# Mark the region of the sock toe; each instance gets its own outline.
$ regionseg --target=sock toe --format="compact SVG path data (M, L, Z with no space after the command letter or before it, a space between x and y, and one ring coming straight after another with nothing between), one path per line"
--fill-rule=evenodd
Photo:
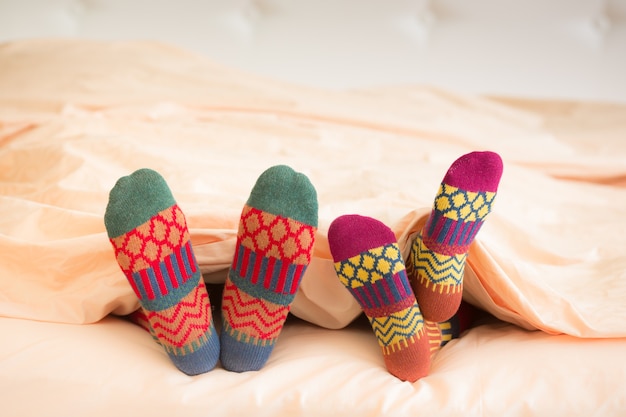
M105 225L109 238L122 235L146 222L156 213L166 209L175 204L175 200L164 178L158 172L145 168L135 171L130 175L120 178L110 192L104 218Z
M503 163L501 158L497 153L489 151L477 152L465 154L452 163L443 180L443 183L468 191L475 192L496 192L503 170Z
M278 216L287 217L302 223L316 227L318 223L318 206L316 190L306 175L297 172L285 165L277 165L266 170L260 175L251 192L247 204L258 209Z
M328 234L329 245L335 262L355 256L372 248L379 247L396 242L395 234L383 223L375 219L369 217L357 215L343 215L334 220L329 227Z

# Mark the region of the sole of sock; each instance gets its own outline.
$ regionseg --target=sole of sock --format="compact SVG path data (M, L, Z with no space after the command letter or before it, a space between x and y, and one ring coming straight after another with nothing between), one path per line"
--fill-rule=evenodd
M222 301L221 363L225 369L240 372L260 370L268 360L281 331L302 278L311 259L317 225L317 194L307 177L286 166L281 165L269 168L259 177L241 214L236 249L223 292Z
M463 278L467 255L470 247L491 209L502 173L502 161L498 154L486 151L466 154L455 160L446 173L434 200L432 211L426 223L412 244L407 266L407 270L410 281L426 320L436 322L448 321L456 312L462 300Z
M407 278L404 263L394 234L386 225L372 218L358 215L346 215L338 218L330 225L328 233L329 244L338 278L354 297L367 316L382 352L386 368L391 374L404 381L413 382L427 375L430 368L431 349L423 317Z
M105 225L119 265L139 300L152 334L164 348L171 360L178 369L189 375L202 374L214 368L219 357L219 340L213 324L209 299L193 250L184 215L176 203L164 179L155 171L143 169L119 180L111 191L105 215Z

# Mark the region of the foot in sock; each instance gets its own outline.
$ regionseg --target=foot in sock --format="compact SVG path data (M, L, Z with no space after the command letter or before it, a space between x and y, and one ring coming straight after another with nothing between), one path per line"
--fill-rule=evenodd
M430 367L431 344L425 323L407 277L404 263L394 234L386 225L372 218L358 215L344 215L333 221L328 230L328 240L336 271L340 280L355 298L368 318L382 351L386 367L390 373L402 380L413 382L427 375ZM433 334L433 346L439 347L442 339L437 324L433 324L428 330Z
M282 165L269 168L260 176L253 188L241 215L234 259L225 284L222 301L221 363L225 369L238 372L258 370L265 366L286 319L302 277L311 259L318 218L318 207L316 191L306 176Z
M451 165L443 179L434 201L431 213L426 223L412 244L407 266L407 273L425 319L434 322L442 322L451 318L458 309L462 298L463 278L465 264L468 250L490 211L495 198L502 173L502 161L498 154L491 152L473 152L460 157Z
M120 179L111 191L104 219L107 232L114 249L117 261L138 298L147 322L146 327L163 347L176 367L188 375L200 374L213 369L219 358L219 338L213 325L209 298L198 266L195 259L184 215L176 203L166 182L157 172L147 169L142 169Z
M146 311L140 306L137 310L127 315L123 316L123 318L132 323L142 328L148 332L153 338L156 343L161 344L154 330L150 324Z

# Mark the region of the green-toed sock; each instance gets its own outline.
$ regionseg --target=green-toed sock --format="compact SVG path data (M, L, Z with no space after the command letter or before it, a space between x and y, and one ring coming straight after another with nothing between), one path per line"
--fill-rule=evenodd
M235 255L225 284L222 301L221 363L226 369L239 372L261 369L268 359L282 328L303 275L311 259L318 218L318 207L316 191L306 176L296 172L286 166L275 166L267 170L259 177L241 214Z
M209 371L215 366L219 356L219 338L214 329L208 295L194 255L184 215L176 203L166 182L157 172L147 169L142 169L118 180L111 192L104 219L108 235L114 249L117 261L138 298L153 334L164 348L174 364L186 374L195 375Z

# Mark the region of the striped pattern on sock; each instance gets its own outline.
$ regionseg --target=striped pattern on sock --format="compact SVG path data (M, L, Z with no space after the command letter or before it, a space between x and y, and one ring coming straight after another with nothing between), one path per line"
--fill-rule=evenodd
M311 193L312 186L307 180L296 185L294 192L307 195L300 203L311 208L311 219L308 223L291 218L288 213L277 214L258 208L253 205L256 200L252 197L244 207L241 215L234 258L226 281L222 298L222 331L221 336L222 350L221 361L226 369L239 372L258 370L266 363L280 334L303 276L311 260L317 223L317 202L315 192ZM290 183L289 178L306 178L286 167L280 166L269 170L264 175L275 176ZM279 181L275 186L282 192L291 194L288 187L284 190ZM264 184L262 176L253 190L253 195L258 187ZM270 194L276 195L276 190L266 190ZM316 199L313 204L306 199Z
M330 226L328 236L336 273L341 283L349 290L361 307L368 318L382 352L386 367L390 373L402 380L414 381L428 374L430 363L430 349L423 318L406 275L406 269L393 232L377 220L367 217L355 215L340 216Z
M444 346L453 339L459 336L454 334L452 324L448 321L438 323L425 321L425 328L428 336L431 356L433 356Z
M178 205L174 204L151 215L148 220L119 235L109 236L118 263L139 300L147 322L147 327L166 351L173 362L181 371L193 375L213 369L219 356L219 340L213 326L208 295L194 255L184 215ZM112 189L110 200L119 199L130 193L141 192L143 187L169 194L163 179L153 170L136 177L125 177L115 186L123 189ZM116 220L120 222L132 217L134 213L116 211L123 206L111 201L104 216L108 231L120 230ZM124 209L132 211L132 204ZM147 213L138 213L140 218Z
M468 250L482 226L493 205L502 171L502 162L497 154L490 152L473 152L458 159L452 164L440 186L436 195L431 213L426 223L412 244L407 266L408 275L425 317L428 321L441 322L448 320L457 310L462 299L463 278Z

